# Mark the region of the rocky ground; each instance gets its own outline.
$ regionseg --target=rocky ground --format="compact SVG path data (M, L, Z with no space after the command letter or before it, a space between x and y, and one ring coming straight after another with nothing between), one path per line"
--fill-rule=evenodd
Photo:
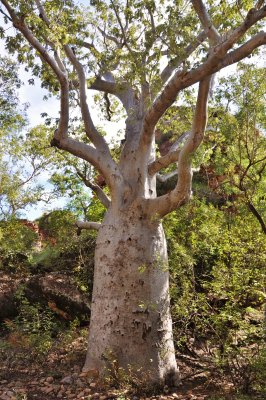
M31 348L21 348L22 344L19 338L9 337L2 340L2 347L0 347L0 400L30 400L79 399L84 400L93 399L97 400L116 399L120 400L129 399L135 400L148 399L168 400L166 399L193 400L218 399L214 394L219 389L213 376L200 370L196 365L194 369L182 360L183 384L178 388L170 388L166 387L159 393L148 392L144 387L133 389L128 383L126 377L109 382L99 382L95 376L89 376L81 371L86 350L86 334L75 333L66 341L56 343L45 356L36 355ZM3 345L3 343L8 343L8 347Z
M113 381L105 382L98 382L97 377L82 372L86 351L86 344L87 328L85 329L76 329L55 340L49 351L42 355L32 348L22 335L12 335L0 337L0 400L54 400L58 399L105 400L109 399L126 400L225 400L262 400L262 398L254 395L243 397L234 396L233 385L227 380L221 381L221 377L215 371L203 365L197 360L184 356L178 358L178 362L182 375L182 385L177 388L164 387L159 393L152 390L148 390L138 381L139 387L135 388L129 384L127 376L117 376Z

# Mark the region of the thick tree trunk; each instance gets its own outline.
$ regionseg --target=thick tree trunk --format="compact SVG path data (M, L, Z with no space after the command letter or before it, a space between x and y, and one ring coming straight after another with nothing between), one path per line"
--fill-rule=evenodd
M95 259L95 272L88 349L84 370L98 370L101 375L108 374L115 368L119 367L141 376L150 382L160 384L168 383L174 385L178 385L178 374L175 358L172 331L172 323L169 308L169 279L166 243L162 226L158 221L149 221L136 209L115 212L111 209L107 213L99 232L97 241Z

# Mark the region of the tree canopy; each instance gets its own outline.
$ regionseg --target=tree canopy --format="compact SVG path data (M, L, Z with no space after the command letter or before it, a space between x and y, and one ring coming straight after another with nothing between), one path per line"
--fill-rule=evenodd
M11 36L2 31L8 51L17 55L20 62L24 62L33 74L41 78L43 86L56 93L60 90L61 106L59 122L52 144L89 162L104 176L112 195L117 188L117 182L122 179L120 168L133 157L139 158L140 173L145 175L147 167L151 177L161 169L179 160L179 179L175 190L159 199L147 199L145 207L162 216L184 202L191 190L191 170L190 155L195 152L202 140L206 122L206 106L211 77L218 71L258 51L259 47L266 42L265 33L261 30L266 11L258 1L252 9L252 2L248 1L233 4L226 2L205 4L200 0L190 2L178 1L174 3L147 1L107 2L93 0L88 8L76 4L72 1L14 1L2 0L4 18L7 24L12 23L18 32ZM181 151L174 146L167 156L155 160L150 148L154 138L154 128L167 109L172 106L177 98L181 100L187 89L200 81L197 104L191 117L192 128ZM121 103L126 113L126 141L120 156L119 167L112 157L105 140L93 122L87 100L87 88L99 91L103 95L106 106L107 118L111 118L115 98ZM75 137L76 124L73 120L73 136L70 127L71 121L69 108L74 105L79 105L82 117L82 127L86 134L82 141ZM150 164L146 165L146 159L150 159Z

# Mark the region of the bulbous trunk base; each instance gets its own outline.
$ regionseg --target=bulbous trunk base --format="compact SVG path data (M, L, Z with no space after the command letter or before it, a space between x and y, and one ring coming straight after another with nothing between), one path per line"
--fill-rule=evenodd
M169 280L166 244L161 224L144 220L136 213L113 213L109 211L106 216L98 235L95 258L95 272L87 357L85 363L84 370L98 370L101 376L111 374L113 368L122 368L130 373L135 374L152 383L178 385L178 372L175 358L172 334L172 325L169 308Z

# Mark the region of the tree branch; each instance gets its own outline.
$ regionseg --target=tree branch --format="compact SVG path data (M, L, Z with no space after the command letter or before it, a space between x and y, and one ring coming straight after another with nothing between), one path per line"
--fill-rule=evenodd
M114 42L119 48L121 48L121 44L122 45L119 40L115 37L111 35L106 34L106 32L98 26L97 27L98 31L102 34L103 37L109 40Z
M60 106L60 118L58 128L54 133L54 137L51 142L51 145L67 151L89 162L93 165L105 176L110 176L110 165L100 162L102 158L98 152L94 148L90 146L68 137L69 105L69 93L68 78L65 72L60 69L55 61L32 33L23 20L17 17L15 13L6 0L1 0L7 9L12 19L14 25L25 37L33 47L38 51L42 58L52 69L58 78L61 87ZM45 18L44 10L42 10L44 17Z
M109 198L104 192L101 188L101 187L94 183L92 183L89 179L88 180L84 174L82 174L80 170L76 168L77 173L87 187L88 187L96 194L98 198L104 206L108 209L110 206L111 202Z
M166 182L173 177L178 175L178 168L176 168L176 169L166 174L157 174L156 177L159 182L164 183ZM193 173L195 172L199 172L200 168L191 168L191 172Z
M179 156L181 149L179 148L186 138L190 133L190 131L189 131L182 134L171 147L168 153L165 155L159 158L148 165L148 171L149 175L153 176L154 174L158 172L162 169L167 167L171 164L178 161Z
M88 86L88 89L96 90L116 96L121 102L127 113L131 112L132 108L132 100L128 101L130 100L128 99L134 97L134 93L135 93L133 89L129 87L127 82L124 82L118 85L118 84L109 80L104 80L99 77L97 77L93 83Z
M112 180L110 180L110 166L107 160L104 159L104 155L100 154L97 149L89 145L69 137L57 141L57 136L55 133L55 138L51 140L51 145L63 150L67 151L72 154L88 162L94 166L106 179L108 185L112 189Z
M77 226L78 230L77 234L79 235L83 229L89 230L93 229L95 230L99 230L101 226L101 223L85 221L86 222L80 221L78 221L74 224Z
M192 0L192 3L194 8L198 15L205 32L209 39L211 44L214 45L218 43L221 39L220 35L214 26L202 0Z
M175 189L165 195L152 199L146 199L144 201L150 215L161 217L184 204L189 200L191 193L192 174L191 161L191 156L199 146L203 139L207 121L207 116L208 96L211 76L209 76L199 83L199 87L197 101L191 131L188 138L180 152L178 163L178 181Z
M93 123L90 113L87 102L86 87L86 79L83 67L75 55L71 48L65 44L64 49L68 58L73 65L77 73L79 81L79 89L80 95L81 111L83 119L85 126L85 130L88 137L92 142L96 148L109 154L109 149L104 138L98 132Z
M180 67L185 60L193 53L206 38L207 36L205 32L201 32L191 44L190 44L185 48L183 56L181 58L177 58L177 60L171 60L161 73L161 77L162 83L165 83L170 77L175 70Z
M126 47L131 55L133 56L137 53L132 50L129 45L127 40L126 33L121 20L120 17L120 16L113 1L114 0L110 0L111 5L112 3L113 9L114 11L119 25L122 32L123 40L124 38L124 43L123 43Z
M261 215L257 209L255 207L252 202L248 200L247 203L247 205L252 214L253 214L260 224L262 230L265 235L266 233L266 225Z
M142 148L142 152L146 151L152 139L155 127L158 121L164 113L174 102L179 91L188 87L200 81L209 75L211 75L216 72L227 66L235 63L246 57L250 54L258 47L266 43L266 33L262 31L249 40L243 45L227 54L226 53L234 43L230 35L229 39L217 45L211 52L207 60L197 68L190 71L177 71L175 75L169 81L146 114L143 124L140 143L139 147ZM231 35L235 38L236 36L234 32L238 31L238 27ZM254 19L255 23L258 19Z
M162 183L165 183L166 182L173 177L177 175L178 175L178 170L176 169L168 173L163 175L158 173L156 176L157 180Z

